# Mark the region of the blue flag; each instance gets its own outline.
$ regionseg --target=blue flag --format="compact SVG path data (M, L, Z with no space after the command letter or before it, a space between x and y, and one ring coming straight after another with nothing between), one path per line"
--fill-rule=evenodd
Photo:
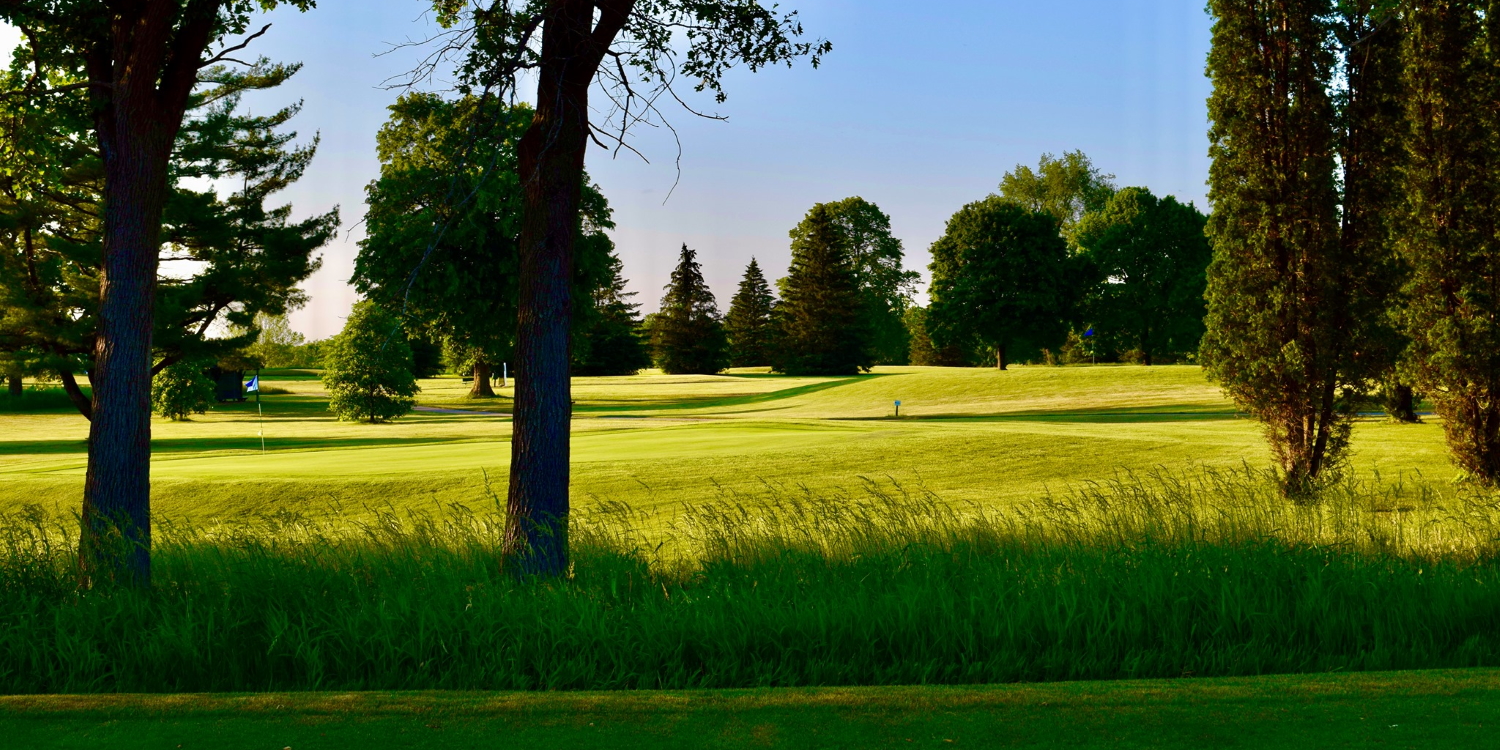
M250 379L245 385L245 392L258 392L259 388L259 382L258 375Z
M1090 327L1082 336L1086 338L1092 337L1096 334L1094 328Z

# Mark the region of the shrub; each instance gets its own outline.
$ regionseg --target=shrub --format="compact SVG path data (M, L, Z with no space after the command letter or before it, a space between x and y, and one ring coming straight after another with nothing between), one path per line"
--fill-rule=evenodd
M413 352L397 319L368 300L355 305L343 331L327 344L322 381L330 393L329 410L343 420L377 422L399 418L410 412L415 403L414 397L419 391L413 371Z
M193 414L204 414L215 401L215 383L208 373L211 362L198 359L187 359L166 367L154 377L152 387L152 408L155 413L175 421L185 421Z

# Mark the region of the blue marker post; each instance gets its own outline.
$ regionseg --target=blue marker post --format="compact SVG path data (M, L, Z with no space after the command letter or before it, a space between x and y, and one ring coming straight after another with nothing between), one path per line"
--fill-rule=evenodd
M895 416L899 418L899 410L902 402L899 400L895 400Z

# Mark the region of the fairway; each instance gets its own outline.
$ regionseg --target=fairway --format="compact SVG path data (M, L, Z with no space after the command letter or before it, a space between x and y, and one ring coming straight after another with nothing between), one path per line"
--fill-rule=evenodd
M916 687L550 694L404 693L135 696L17 696L0 698L0 732L21 746L33 748L289 748L308 750L366 745L387 748L734 748L998 747L1003 748L1405 748L1490 746L1500 714L1500 673L1493 670L963 687Z
M578 508L606 501L654 511L696 502L860 492L866 482L930 493L953 503L1002 504L1129 472L1268 465L1268 453L1256 423L1239 415L1195 366L1013 367L1009 370L885 367L855 378L793 378L741 370L718 376L666 376L654 372L631 377L579 378L574 380L573 488ZM429 507L436 503L485 503L488 491L502 496L509 455L509 387L496 400L470 401L457 377L422 381L421 409L391 425L338 422L325 410L326 396L313 372L268 372L265 385L287 392L263 397L265 452L255 403L225 404L186 423L157 420L154 426L154 507L163 519L196 519L295 510ZM78 504L86 462L87 423L74 412L0 414L0 504L8 508L34 502L64 513ZM1441 482L1453 478L1437 420L1406 426L1367 416L1355 429L1353 466L1359 474L1389 479L1418 475Z

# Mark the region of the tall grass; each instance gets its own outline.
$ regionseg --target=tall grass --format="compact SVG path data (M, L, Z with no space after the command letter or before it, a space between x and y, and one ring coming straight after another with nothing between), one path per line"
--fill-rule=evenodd
M1251 472L1204 471L1118 478L1008 509L954 508L928 494L881 482L839 497L813 497L767 487L764 497L727 497L686 510L667 524L618 505L573 519L575 569L568 580L516 582L500 570L498 509L454 506L439 514L377 514L373 521L288 515L207 526L158 528L153 591L81 590L75 583L67 524L33 510L6 520L0 554L0 692L229 691L324 689L612 689L991 682L1222 675L1500 665L1500 513L1488 497L1419 483L1343 484L1313 508L1285 505L1271 480Z

